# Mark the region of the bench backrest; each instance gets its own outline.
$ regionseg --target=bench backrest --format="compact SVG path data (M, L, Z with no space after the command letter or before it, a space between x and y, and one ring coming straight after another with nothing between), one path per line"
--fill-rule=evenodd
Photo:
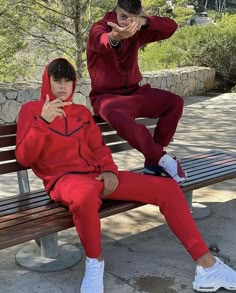
M8 125L0 125L0 174L5 174L15 172L28 169L18 163L15 157L15 151L17 124L10 124ZM105 142L110 148L112 153L120 152L132 149L132 148L127 142L120 138L114 130L104 121L99 117L94 117L97 124L100 128ZM147 126L152 134L156 125L156 119L138 118L136 121Z

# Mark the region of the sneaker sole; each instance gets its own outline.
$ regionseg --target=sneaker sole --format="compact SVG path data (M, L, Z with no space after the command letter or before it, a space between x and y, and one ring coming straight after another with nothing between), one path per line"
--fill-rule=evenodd
M229 286L227 285L223 286L225 285L211 287L207 286L206 287L202 286L197 286L194 281L193 284L193 289L198 292L215 292L221 288L223 288L230 291L234 291L236 290L236 286Z

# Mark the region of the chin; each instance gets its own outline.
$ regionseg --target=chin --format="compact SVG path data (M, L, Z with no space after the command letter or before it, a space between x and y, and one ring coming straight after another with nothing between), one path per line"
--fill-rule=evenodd
M66 101L68 98L68 96L59 96L58 99L62 101Z

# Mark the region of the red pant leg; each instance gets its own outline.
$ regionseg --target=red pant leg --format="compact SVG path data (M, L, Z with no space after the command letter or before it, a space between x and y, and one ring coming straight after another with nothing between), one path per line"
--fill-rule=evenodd
M148 85L145 85L135 92L135 93L144 97L144 102L141 108L143 117L155 118L159 118L155 129L154 136L154 141L159 144L163 146L168 146L175 133L178 123L182 115L184 103L181 97L171 92L164 90L156 88L152 88Z
M126 96L118 95L102 95L97 97L93 105L95 113L99 114L106 121L115 129L121 137L128 141L130 145L142 153L145 158L145 165L156 165L163 154L163 147L167 146L175 133L178 122L182 114L183 106L183 101L181 97L167 91L152 88L148 85L147 85L140 88L130 95ZM141 124L134 121L138 117L159 118L154 133L154 138L152 136L147 128Z
M103 183L99 181L95 180L97 174L94 173L90 174L70 174L66 175L59 179L54 188L50 193L50 195L53 200L61 202L66 205L73 214L73 218L74 224L78 233L82 244L85 250L86 256L93 258L97 258L101 253L101 235L100 218L98 213L101 203L100 195L103 188Z
M180 240L195 261L196 260L205 253L209 251L207 246L202 238L200 233L193 219L188 206L186 200L180 187L173 179L127 172L119 172L119 184L116 190L106 198L118 200L129 200L142 202L159 206L161 212L164 216L170 228Z

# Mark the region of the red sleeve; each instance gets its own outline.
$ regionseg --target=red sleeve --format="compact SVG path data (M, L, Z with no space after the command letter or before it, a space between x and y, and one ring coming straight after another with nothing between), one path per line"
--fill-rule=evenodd
M104 144L102 136L100 129L96 124L90 112L89 111L90 119L90 126L88 132L88 142L89 148L93 151L94 155L98 158L99 162L101 162L101 172L104 172L109 171L114 173L118 176L118 169L116 165L113 160L110 149Z
M147 19L148 24L146 28L143 28L140 32L140 46L141 46L148 43L157 41L167 39L172 36L178 27L177 23L173 20L169 18L165 17L155 16L148 16Z
M89 36L88 45L87 45L90 50L94 52L101 53L105 53L110 50L113 50L110 45L109 42L108 35L111 30L106 23L102 20L94 24L90 31Z
M17 160L24 166L28 167L32 165L37 159L44 145L45 139L48 132L48 128L49 124L39 117L35 117L32 110L33 102L29 102L22 106L20 111L17 125L16 148L15 152Z

